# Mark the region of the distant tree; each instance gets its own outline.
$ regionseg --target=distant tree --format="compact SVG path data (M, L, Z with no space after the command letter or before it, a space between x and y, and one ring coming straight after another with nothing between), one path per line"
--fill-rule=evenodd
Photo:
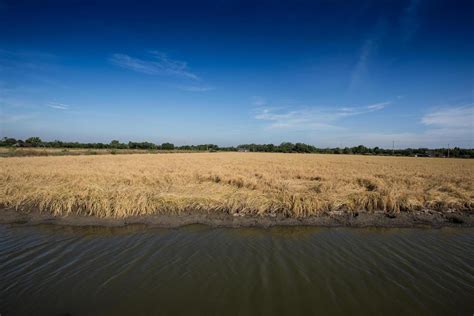
M358 145L360 146L354 147L352 148L352 152L356 154L363 154L368 152L368 148L362 145Z
M302 143L296 143L294 146L293 151L300 153L307 153L314 152L315 150L315 148L313 146Z
M123 149L127 148L127 145L123 143L121 143L117 140L112 140L108 146L109 148L116 149Z
M55 140L51 142L44 144L48 147L59 148L64 147L64 143L62 141L58 140Z
M0 145L3 146L12 146L17 143L17 140L15 138L11 138L5 137L0 141Z
M352 154L352 150L350 148L346 147L343 149L343 154Z
M175 144L169 143L164 143L161 145L161 149L166 150L173 150L175 146L173 145Z
M117 140L112 140L109 144L99 143L64 142L59 140L55 140L50 142L44 142L38 137L30 137L25 141L13 138L4 137L0 139L0 146L6 147L10 146L25 147L35 147L39 146L57 148L71 148L104 149L108 148L115 149L129 148L132 149L158 149L171 150L175 149L188 150L195 150L202 151L207 150L212 152L217 151L237 151L242 150L254 152L316 153L333 154L359 154L382 155L392 155L392 149L387 149L376 147L371 148L361 145L350 148L318 148L314 146L303 143L298 143L284 142L279 145L269 144L242 144L235 147L220 147L214 144L187 145L178 147L171 143L165 143L158 145L148 142L130 142L127 144L121 143ZM434 149L424 148L407 148L394 150L395 156L409 156L444 157L448 157L448 148L438 148ZM449 157L470 158L474 158L474 149L454 147L449 150Z
M283 152L287 153L292 152L294 147L293 143L289 142L284 142L282 143L281 143L279 147L280 147L280 151Z
M42 140L38 137L31 137L25 140L26 143L32 145L30 146L36 147L40 146L42 144Z
M133 149L157 149L158 147L157 145L149 142L129 142L128 144L128 148Z
M117 140L112 140L109 145L110 148L114 148L115 149L119 147L120 146L120 142Z
M461 156L460 151L461 153L461 149L457 147L454 147L451 151L450 156L453 157L459 157Z

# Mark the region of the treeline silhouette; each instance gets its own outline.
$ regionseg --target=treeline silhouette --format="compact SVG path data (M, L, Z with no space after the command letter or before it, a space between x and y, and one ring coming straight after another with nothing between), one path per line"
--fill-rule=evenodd
M474 149L461 148L457 147L451 148L439 148L435 149L423 148L388 149L377 147L368 147L361 145L353 147L335 148L318 148L314 146L302 143L298 143L284 142L279 145L269 144L244 144L236 146L226 147L220 147L214 144L191 145L177 146L171 143L156 144L149 142L134 142L122 143L117 140L113 140L109 143L87 143L55 141L44 141L37 137L31 137L25 140L5 137L0 140L0 147L33 147L56 148L103 149L131 149L154 150L175 150L198 151L237 151L260 152L301 153L345 154L380 155L410 156L429 157L445 157L468 158L474 158Z

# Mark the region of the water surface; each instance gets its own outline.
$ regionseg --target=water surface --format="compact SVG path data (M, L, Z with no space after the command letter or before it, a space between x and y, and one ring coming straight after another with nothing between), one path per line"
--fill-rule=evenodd
M233 229L190 226L177 229L155 229L138 226L119 228L70 227L49 225L35 226L16 226L0 225L0 315L130 315L149 314L254 315L288 315L331 314L335 315L374 314L394 315L407 314L417 315L450 314L471 315L474 311L474 229L372 229L285 227L268 229L252 228Z

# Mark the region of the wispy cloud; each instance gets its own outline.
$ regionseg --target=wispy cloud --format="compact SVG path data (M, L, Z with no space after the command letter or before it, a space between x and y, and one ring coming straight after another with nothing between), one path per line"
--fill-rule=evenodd
M52 59L57 58L58 56L54 54L47 52L31 50L11 50L0 48L0 55L11 56L19 57L38 58L45 59L43 58Z
M54 61L57 60L57 56L55 55L44 52L30 51L16 51L1 49L0 47L0 67L5 70L25 73L33 71L38 72L46 71L50 70L54 68Z
M61 70L61 56L55 55L47 52L20 50L8 50L0 48L0 71L5 74L5 78L12 77L19 78L15 81L22 82L24 86L30 86L37 90L53 86L58 89L65 89L69 88L63 83L66 81L58 79L58 74ZM9 90L15 89L16 84L12 81L8 85Z
M324 122L323 116L326 116L326 119L329 120L326 114L310 109L304 109L286 112L278 112L273 109L268 108L260 111L255 117L255 119L267 121L271 123L266 127L269 129L280 129L303 130L324 130L337 129L338 127Z
M210 91L215 89L215 87L209 86L178 86L179 89L184 91L191 92L205 92Z
M59 56L56 55L48 52L29 50L9 50L0 48L0 56L18 59L39 60L54 60L58 59Z
M334 113L338 117L351 116L363 114L372 112L384 109L386 107L392 103L391 101L384 101L386 102L382 102L360 107L345 107L337 109Z
M371 63L371 61L375 56L378 50L379 45L384 37L386 33L387 25L387 21L382 15L377 21L372 30L369 34L367 34L358 50L357 60L352 70L351 77L350 75L349 91L353 91L359 88L364 84L366 80L369 75L369 70Z
M69 110L70 108L70 106L66 104L55 102L50 102L46 105L49 107L54 109L63 110Z
M347 118L365 115L385 109L394 102L386 101L367 105L331 108L323 107L306 107L289 110L284 108L259 108L254 118L269 123L265 127L270 130L276 130L285 131L285 135L290 135L290 132L309 131L317 131L321 133L310 133L304 134L308 141L323 146L354 146L360 144L371 146L391 147L394 140L396 148L419 147L432 147L448 146L471 147L474 143L474 104L444 107L435 109L419 118L419 123L426 128L416 131L391 131L382 129L361 131L343 128L342 121Z
M200 78L189 70L186 62L172 59L170 58L164 53L156 51L150 51L148 54L148 59L142 59L119 53L112 55L109 61L113 64L126 69L150 75L167 75L179 77L194 80L199 80Z
M375 39L366 39L363 45L359 54L358 58L351 75L351 79L349 87L349 90L353 90L359 86L368 72L368 62L370 57L372 53L375 48Z
M364 40L359 50L357 60L351 74L349 86L349 91L353 91L362 86L369 74L370 63L378 51L378 47L382 42L386 33L386 21L382 16L377 22L371 33ZM418 11L421 1L422 0L409 0L408 6L404 10L400 17L400 24L401 32L400 37L403 42L408 42L415 34L420 22L419 23Z
M0 122L4 124L6 124L11 123L9 124L16 123L21 121L25 121L30 120L36 117L36 115L35 113L27 114L6 114L0 113Z
M471 124L471 128L459 128L437 127L428 128L427 130L419 132L403 132L387 133L383 131L368 133L352 133L346 137L348 142L352 144L361 143L372 146L392 147L391 146L393 140L396 148L405 148L410 147L414 148L419 147L447 147L448 143L452 147L457 146L471 148L474 143L474 137Z
M433 112L429 113L422 117L421 121L424 125L437 128L441 128L470 129L472 134L474 126L474 104L470 104L468 105L451 108L446 108L434 110Z
M311 130L327 130L344 129L334 124L339 120L347 117L365 114L381 110L392 103L390 101L383 102L359 107L341 107L335 108L313 107L307 107L289 111L282 111L282 109L272 108L260 108L254 118L256 119L271 122L266 128L273 129Z
M266 99L260 96L253 96L252 99L253 106L254 105L258 107L261 107L267 104L267 103Z
M412 39L417 30L419 26L419 19L417 15L418 10L421 0L410 0L409 5L405 8L403 13L400 19L400 24L402 35L402 41L407 42Z
M400 148L413 147L436 147L447 146L472 147L474 140L474 104L467 104L469 105L440 108L434 110L422 116L420 123L426 127L426 130L418 132L385 133L353 134L352 137L363 140L363 142L372 145L384 145L388 147L391 142L395 141L396 146Z

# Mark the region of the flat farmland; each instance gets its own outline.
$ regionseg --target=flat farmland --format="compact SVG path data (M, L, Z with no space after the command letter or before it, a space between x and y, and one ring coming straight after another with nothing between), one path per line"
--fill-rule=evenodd
M237 215L280 215L300 218L334 211L351 212L364 212L383 211L390 213L409 212L423 209L469 211L474 209L474 160L424 158L290 154L260 153L185 153L164 155L115 155L5 158L0 160L0 204L4 207L44 212L56 215L80 215L121 218L129 216L157 214L179 214L184 211L189 212L223 213Z

